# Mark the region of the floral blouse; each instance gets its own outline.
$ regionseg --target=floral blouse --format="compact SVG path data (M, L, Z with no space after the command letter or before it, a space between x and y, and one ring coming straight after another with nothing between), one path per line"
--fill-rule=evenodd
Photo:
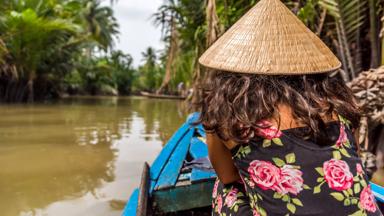
M274 216L297 215L340 216L361 216L365 215L374 216L382 216L368 183L368 179L358 155L349 121L340 116L340 121L328 124L327 131L334 144L320 147L314 140L300 138L294 134L308 128L295 128L281 131L273 127L264 127L256 132L258 139L253 140L246 144L240 145L232 150L232 157L241 177L242 181L224 185L217 180L213 191L213 210L212 215L227 216L242 215L265 216L270 215ZM271 124L265 121L260 123L263 127Z

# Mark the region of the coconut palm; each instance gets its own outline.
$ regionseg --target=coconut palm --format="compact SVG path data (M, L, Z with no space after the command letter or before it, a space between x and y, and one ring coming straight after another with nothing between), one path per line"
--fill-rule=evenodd
M113 10L109 7L105 6L101 6L101 2L98 0L91 0L89 1L84 1L85 6L84 15L85 19L87 22L88 30L92 35L93 38L100 44L102 49L107 50L112 47L113 49L115 36L120 32L118 30L119 26L116 19L113 15Z
M21 12L11 11L2 17L3 25L1 27L0 31L5 33L1 35L9 53L8 59L5 59L9 65L15 65L17 70L17 75L27 79L28 93L28 101L33 101L34 94L33 91L33 83L36 77L38 67L43 60L50 57L50 51L55 50L58 41L68 37L68 35L75 32L77 28L77 26L69 21L58 18L47 18L38 16L34 10L30 9L27 9Z
M158 10L158 12L153 15L154 19L154 25L160 25L162 30L163 36L164 41L168 42L167 53L168 54L165 71L165 75L162 83L160 87L157 91L158 94L168 87L169 83L174 72L174 62L178 49L179 43L178 45L179 39L178 26L178 19L181 19L178 6L174 0L167 0L166 4L162 5Z

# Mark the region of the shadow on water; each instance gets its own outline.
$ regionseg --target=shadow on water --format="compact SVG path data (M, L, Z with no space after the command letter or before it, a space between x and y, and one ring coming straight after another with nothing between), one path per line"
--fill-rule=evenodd
M138 184L141 166L143 161L152 161L159 151L164 143L185 119L186 113L182 111L181 102L175 101L152 100L140 98L129 98L70 98L54 103L28 106L24 105L6 105L0 106L0 163L2 167L0 171L0 208L3 216L31 215L118 215L134 186Z

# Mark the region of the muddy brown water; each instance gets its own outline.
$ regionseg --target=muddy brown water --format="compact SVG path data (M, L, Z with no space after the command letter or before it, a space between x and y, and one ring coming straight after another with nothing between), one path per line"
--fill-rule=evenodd
M161 150L162 146L185 120L187 114L181 101L148 99L139 97L113 98L108 97L90 98L67 98L58 102L32 105L0 105L0 216L28 216L32 215L65 216L99 216L120 215L125 203L133 189L139 184L142 166L145 161L152 162Z

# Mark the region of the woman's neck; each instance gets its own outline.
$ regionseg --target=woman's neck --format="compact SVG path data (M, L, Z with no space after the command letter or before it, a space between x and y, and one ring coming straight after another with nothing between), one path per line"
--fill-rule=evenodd
M305 126L305 124L294 118L292 109L289 105L283 104L279 104L278 107L277 111L273 116L271 119L268 119L273 125L281 130L285 130L287 129L301 127ZM322 116L322 118L324 122L328 122L338 120L337 116L334 112L332 115Z

